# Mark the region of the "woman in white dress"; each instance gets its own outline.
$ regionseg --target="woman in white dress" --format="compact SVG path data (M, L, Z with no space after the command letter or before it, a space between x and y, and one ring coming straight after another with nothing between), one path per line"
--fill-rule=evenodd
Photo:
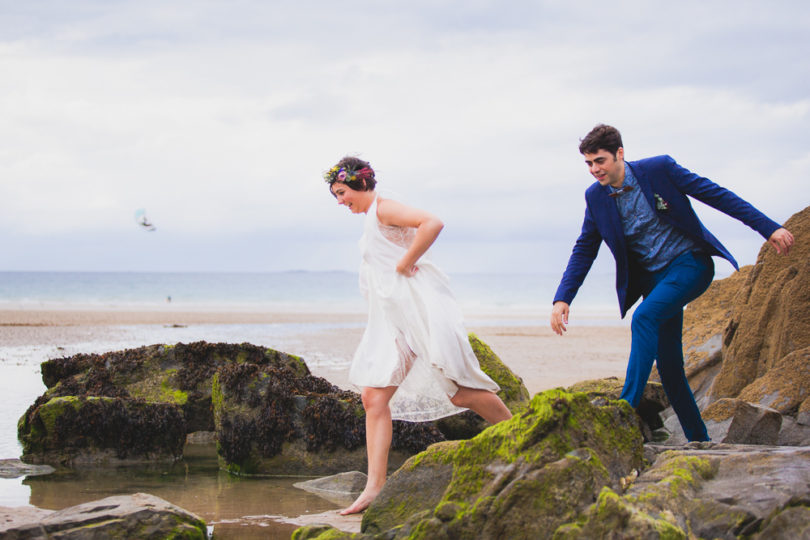
M360 389L366 416L366 435L368 459L368 479L364 490L354 503L342 511L344 515L363 511L381 491L386 479L388 455L392 436L392 420L429 421L470 409L492 424L511 418L511 413L497 395L498 385L482 371L469 343L459 307L448 286L448 278L427 258L426 253L443 228L443 223L432 214L377 195L374 171L367 162L355 157L345 157L324 175L337 202L356 214L366 213L364 232L361 241L360 288L369 305L368 324L351 366L349 380Z

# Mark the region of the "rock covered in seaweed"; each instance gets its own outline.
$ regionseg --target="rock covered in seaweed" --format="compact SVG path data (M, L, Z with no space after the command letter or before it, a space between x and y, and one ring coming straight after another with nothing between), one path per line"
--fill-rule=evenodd
M308 370L301 359L280 352L247 344L238 345L198 343L172 345L155 345L101 354L84 354L46 361L41 366L44 382L48 388L25 413L18 424L18 437L23 446L23 456L27 461L65 465L78 465L84 463L133 463L158 460L172 460L180 458L187 433L202 430L213 430L214 423L211 408L211 387L214 374L224 366L234 363L291 363L308 375Z
M141 400L120 398L88 396L67 396L48 399L33 407L21 420L18 427L19 438L23 445L22 459L27 462L65 465L142 463L152 461L175 460L181 457L186 435L186 424L181 412L175 405L162 403L147 403Z
M365 469L367 465L365 446L365 417L360 397L354 392L342 391L321 378L305 375L285 365L235 364L223 367L213 378L213 404L220 457L225 468L236 474L331 474L348 470ZM443 438L440 432L430 424L395 422L390 465L393 469L412 454Z
M120 464L179 459L188 433L217 430L218 448L224 466L235 472L273 474L319 474L365 468L365 429L363 408L356 393L344 391L311 374L302 358L250 344L211 344L199 342L172 346L156 345L98 355L81 355L46 361L42 366L43 379L48 389L28 410L17 425L25 461L73 466L84 464ZM401 463L407 457L444 437L432 424L395 423L393 445L396 452L392 464Z

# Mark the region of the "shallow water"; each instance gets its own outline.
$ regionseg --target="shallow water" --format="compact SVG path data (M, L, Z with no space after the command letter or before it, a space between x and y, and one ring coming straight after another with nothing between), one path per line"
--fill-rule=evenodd
M143 492L157 496L198 515L207 523L217 539L288 539L297 526L280 521L287 517L318 513L339 508L335 503L294 487L293 483L307 479L299 477L241 478L230 475L218 468L214 445L187 445L182 460L173 464L120 468L73 470L22 479L0 479L0 506L19 506L28 504L45 509L56 510L115 495Z
M292 486L306 477L280 477L256 479L235 477L218 469L214 446L187 445L183 461L155 467L135 467L66 471L44 476L0 480L0 506L28 506L56 510L114 495L142 492L153 494L200 516L214 530L217 539L251 539L286 538L298 527L278 520L337 509L351 502L334 503ZM16 436L17 422L27 409L46 389L41 379L39 364L46 359L82 353L98 353L141 346L145 343L171 343L201 340L232 342L252 342L288 351L306 351L309 365L316 370L345 369L349 358L326 351L313 350L306 342L306 336L313 333L357 326L312 324L308 325L192 325L182 328L168 328L157 325L89 327L80 329L88 335L71 331L53 341L54 328L28 328L21 339L9 328L4 329L5 340L0 345L0 448L0 458L20 457L21 448Z

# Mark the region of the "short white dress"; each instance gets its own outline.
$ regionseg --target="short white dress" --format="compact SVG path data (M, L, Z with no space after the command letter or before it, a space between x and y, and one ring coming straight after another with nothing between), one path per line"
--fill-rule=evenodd
M469 343L460 308L450 290L448 277L424 255L417 261L418 270L414 276L406 277L396 272L396 266L414 239L416 229L386 226L378 221L376 196L366 215L363 234L360 241L361 261L359 274L360 288L368 303L369 314L368 323L351 365L349 381L359 387L378 387L399 386L390 403L393 419L412 421L429 421L464 411L449 400L461 386L498 392L499 386L481 370L477 359Z

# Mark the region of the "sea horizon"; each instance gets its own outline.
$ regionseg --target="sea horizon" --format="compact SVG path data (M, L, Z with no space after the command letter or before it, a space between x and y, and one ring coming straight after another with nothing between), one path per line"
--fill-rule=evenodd
M357 272L341 270L320 271L302 270L265 272L204 272L76 271L0 271L0 309L94 309L133 310L166 309L181 310L356 313L365 312L365 303L359 291ZM450 285L465 314L476 314L494 312L523 314L536 313L545 315L549 309L560 276L540 273L470 273L450 273ZM584 313L617 314L613 275L593 274L586 281L577 297L576 308Z

